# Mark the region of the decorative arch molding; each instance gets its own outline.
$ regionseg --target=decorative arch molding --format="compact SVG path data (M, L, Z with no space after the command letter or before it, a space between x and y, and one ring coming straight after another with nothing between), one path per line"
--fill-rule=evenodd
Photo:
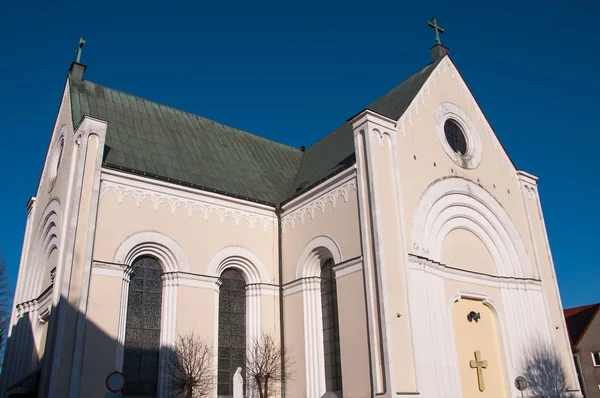
M480 186L466 179L454 177L439 180L430 185L422 196L413 217L412 230L413 249L419 254L436 261L441 261L441 251L443 242L448 233L455 229L462 228L470 231L480 238L490 252L494 260L498 275L519 278L532 278L533 274L531 263L522 239L514 224L502 206L490 193Z
M306 367L306 393L308 398L321 398L326 391L325 368L325 358L323 340L323 334L321 292L321 280L320 275L321 267L325 261L332 259L335 265L344 261L339 247L331 237L325 236L317 236L308 243L300 254L296 269L296 278L301 280L301 288L303 296L304 324L305 322L304 335L305 361Z
M45 274L47 262L52 252L60 247L60 238L62 231L62 213L60 203L58 199L54 198L48 204L44 210L40 219L37 230L34 236L29 257L27 262L23 287L19 295L18 302L21 302L33 299L39 296L44 288L42 285Z
M338 246L333 239L327 236L317 236L310 241L305 247L301 253L296 268L296 279L314 277L319 277L321 266L326 260L333 259L334 264L340 264L343 260L341 252Z
M270 283L270 278L266 267L260 258L251 251L241 246L229 246L221 250L212 258L207 271L209 276L219 277L223 271L229 268L234 268L240 271L244 275L247 284L251 284Z
M176 334L178 272L189 272L189 262L183 250L175 240L157 231L142 231L134 234L125 239L116 250L113 261L126 266L123 270L123 276L121 292L121 306L119 320L119 328L117 336L116 369L121 371L123 367L124 347L126 330L129 287L133 261L143 256L152 256L158 260L163 270L162 279L162 300L158 389L158 396L167 396L170 386L170 380L167 369L167 359L165 355L173 345Z
M511 385L510 380L513 380L516 375L514 375L513 367L510 366L511 358L511 352L506 327L507 323L502 314L500 306L486 294L477 293L465 291L459 291L448 301L448 312L451 321L453 314L453 305L460 300L469 300L478 301L491 310L495 321L497 333L501 343L499 348L501 352L504 375L504 381L507 391L511 391ZM453 358L453 363L457 380L460 380L459 367L456 356L457 350L454 326L450 326Z
M133 234L124 240L116 251L113 259L115 263L124 264L130 266L136 258L146 255L156 257L160 262L165 273L170 272L189 272L190 266L187 258L183 250L176 241L166 235L156 231L146 231Z

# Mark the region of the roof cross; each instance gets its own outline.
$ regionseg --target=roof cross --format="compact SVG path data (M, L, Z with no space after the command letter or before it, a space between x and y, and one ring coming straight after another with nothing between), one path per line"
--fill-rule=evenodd
M444 29L440 27L437 25L437 21L435 17L433 17L431 21L428 22L428 26L432 27L434 29L435 33L436 40L436 44L441 44L440 35L440 33L444 33Z
M82 53L82 49L86 42L84 38L81 36L79 40L79 43L78 48L76 51L77 56L76 58L76 62L79 63L80 63L81 53Z

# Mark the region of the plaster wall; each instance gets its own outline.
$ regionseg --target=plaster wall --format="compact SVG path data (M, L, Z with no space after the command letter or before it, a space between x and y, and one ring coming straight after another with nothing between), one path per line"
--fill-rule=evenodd
M471 232L464 229L454 229L446 237L443 244L441 262L451 267L460 268L474 272L483 273L490 275L497 275L497 271L493 260L487 248L479 238Z
M389 346L392 352L390 356L392 369L391 376L394 383L390 386L396 390L391 393L408 393L416 391L416 381L415 377L410 319L407 298L407 285L405 269L401 265L406 254L401 231L400 213L398 207L398 195L394 164L393 147L390 137L385 135L381 138L371 133L369 143L371 159L370 171L374 180L372 186L375 191L372 196L375 204L376 224L376 245L379 245L379 263L376 272L381 273L382 289L385 305L380 308L383 321L382 327L387 328Z
M461 379L463 398L480 397L494 397L501 398L506 397L504 371L505 366L502 357L494 312L487 306L480 301L461 299L453 304L452 313L456 344L458 364ZM477 369L471 367L471 360L475 360L475 351L479 352L481 361L486 361L486 368L481 371L483 392L480 388ZM467 316L472 310L482 316L477 322L467 320Z
M284 322L285 344L290 351L291 359L293 362L293 379L286 384L286 397L293 398L297 398L306 397L307 376L306 372L305 349L304 339L305 329L305 318L301 315L304 313L303 292L299 291L294 294L284 295L283 299L284 305Z
M275 216L273 212L261 211L267 217L271 219L271 224L264 230L263 225L257 222L252 228L245 219L240 219L236 226L236 218L225 213L229 210L224 207L220 210L214 209L207 214L198 209L190 215L184 204L188 192L180 192L181 197L177 196L180 188L171 184L169 192L174 192L163 199L157 207L150 195L141 200L133 194L135 190L150 192L151 188L146 184L141 188L134 188L139 183L131 181L131 186L120 184L128 189L132 189L119 198L119 188L115 189L104 184L100 202L94 252L94 260L112 262L121 243L134 234L145 231L157 231L173 239L182 249L189 263L191 273L195 274L208 275L210 262L220 250L232 246L240 246L255 254L264 264L268 273L268 283L278 283L277 250L277 241ZM233 205L228 209L233 212L245 206ZM170 204L169 199L173 203L177 200L183 201L173 209ZM193 196L199 201L203 200L202 194ZM152 193L160 194L163 190L157 188Z
M92 398L103 398L106 392L105 381L106 376L115 370L115 356L117 348L117 330L119 322L119 313L121 301L122 278L98 275L92 275L90 287L90 299L88 305L85 346L81 388L81 396Z
M364 290L362 271L360 271L336 278L338 298L345 298L338 301L338 316L340 328L341 365L342 371L343 393L344 397L353 398L367 397L371 394L368 344Z
M487 190L499 202L509 215L522 238L533 263L533 249L516 171L475 102L450 60L446 57L433 73L428 82L398 124L397 130L399 167L402 187L404 214L407 220L407 236L412 236L412 218L422 195L431 184L440 179L447 177L461 177L471 181ZM444 150L436 131L436 112L443 101L453 103L465 112L474 125L481 142L482 160L478 167L471 169L462 168L454 162Z
M531 269L525 268L521 257L520 266L524 267L521 277L542 282L530 287L525 284L500 283L502 298L496 303L504 303L507 334L512 357L508 360L510 375L518 370L520 346L525 346L538 337L552 338L564 362L571 360L553 266L540 207L529 203L538 194L536 189L532 193L523 188L521 173L516 171L474 99L450 59L446 57L438 66L397 125L397 150L402 192L403 214L406 220L407 236L412 238L414 229L414 215L425 192L436 183L451 177L458 177L470 181L488 192L508 215L506 222L515 226L518 235L517 239L523 243L526 262L531 264ZM421 256L451 267L484 274L497 275L500 264L493 264L488 253L496 248L480 243L466 232L454 229L446 232L447 236L438 236L437 240L445 242L439 257L431 256L412 241L408 241L411 253ZM444 149L439 136L439 109L447 103L459 108L472 123L472 133L478 137L481 162L474 168L465 168L456 163ZM436 286L429 276L419 280L416 274L408 289L419 289L423 286ZM574 369L571 365L567 372L570 383L575 379ZM477 284L484 283L476 280L487 278L474 276L470 279ZM461 256L462 250L468 250L469 257ZM532 327L514 327L518 324ZM414 297L420 296L416 291Z
M600 398L600 367L594 365L591 353L600 351L600 318L597 314L578 344L576 349L579 349L579 356L581 367L588 393L588 398Z
M18 318L17 305L35 299L51 285L50 271L59 264L59 249L64 242L66 215L64 211L69 186L72 182L72 174L70 168L75 156L75 144L71 114L69 83L67 80L55 123L50 136L49 145L33 203L27 212L27 222L10 323L8 330L8 339L2 375L0 379L0 391L4 391L6 387L16 382L36 368L46 348L41 346L39 336L46 336L48 325L39 323L36 309L29 305L29 311L36 312L29 322L29 315L23 314ZM58 161L61 138L64 139L62 155ZM31 361L24 361L24 358L31 358ZM46 309L39 308L39 313ZM52 176L56 176L52 184Z
M314 210L314 218L309 214L305 214L303 223L297 220L292 227L289 223L284 223L283 228L284 232L282 237L283 257L283 284L296 280L296 272L301 253L310 241L319 236L326 236L332 239L338 247L342 256L342 261L361 256L360 231L358 216L358 207L356 187L355 183L348 185L348 197L345 201L342 195L335 200L335 207L332 200L324 200L323 209L319 208ZM311 202L321 199L323 195L319 195L315 198L309 199L299 207L311 206ZM283 213L284 219L292 213L293 209Z
M549 317L553 331L553 337L557 349L564 364L568 364L567 369L568 383L575 388L578 384L576 373L572 360L572 355L561 301L555 271L545 225L537 183L529 179L521 176L521 183L522 195L530 227L530 236L535 245L533 253L537 262L539 274L543 284L543 289L546 300Z

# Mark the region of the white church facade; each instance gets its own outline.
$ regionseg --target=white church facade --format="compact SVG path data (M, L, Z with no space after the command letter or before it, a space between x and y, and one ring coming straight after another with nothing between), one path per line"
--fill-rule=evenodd
M264 333L274 336L293 357L293 379L283 383L276 396L318 398L327 394L342 397L520 397L514 383L532 349L543 344L553 348L564 364L567 386L580 397L535 176L515 168L444 46L433 46L433 61L309 148L296 149L199 117L84 80L85 66L74 62L67 79L39 185L27 208L27 224L4 364L0 381L0 397L104 398L106 376L116 370L126 377L125 397L170 397L164 354L178 337L194 331L214 346L215 397L232 396L231 380L251 341Z

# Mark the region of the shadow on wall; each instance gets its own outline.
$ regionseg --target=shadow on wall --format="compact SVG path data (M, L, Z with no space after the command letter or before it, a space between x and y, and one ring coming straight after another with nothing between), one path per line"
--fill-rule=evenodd
M528 383L528 387L525 392L530 396L544 398L568 398L574 396L568 391L574 391L568 386L567 379L567 374L563 363L555 347L539 337L532 340L532 342L524 353L522 361L522 373Z
M73 350L75 346L75 339L70 337L75 335L74 326L80 313L62 299L58 307L52 309L48 322L47 339L44 349L38 349L40 330L43 330L43 323L28 314L21 316L12 328L11 336L7 341L7 347L3 369L0 375L0 398L31 398L47 396L51 370L50 365L61 366L55 386L60 391L59 396L69 396L70 378L62 376L73 374ZM108 391L105 385L106 376L115 370L116 359L118 344L116 340L105 333L93 322L86 320L85 346L79 391L73 395L89 398L104 398ZM159 345L145 347L143 343L128 343L123 368L129 367L129 377L126 393L132 386L139 390L135 396L148 391L147 396L156 396L158 367L154 365L159 355ZM55 340L57 319L61 305L65 306L61 315L70 327L65 329L57 340L62 342L61 356L57 355L51 342ZM160 354L166 358L171 353L165 349ZM140 369L137 373L131 369Z

